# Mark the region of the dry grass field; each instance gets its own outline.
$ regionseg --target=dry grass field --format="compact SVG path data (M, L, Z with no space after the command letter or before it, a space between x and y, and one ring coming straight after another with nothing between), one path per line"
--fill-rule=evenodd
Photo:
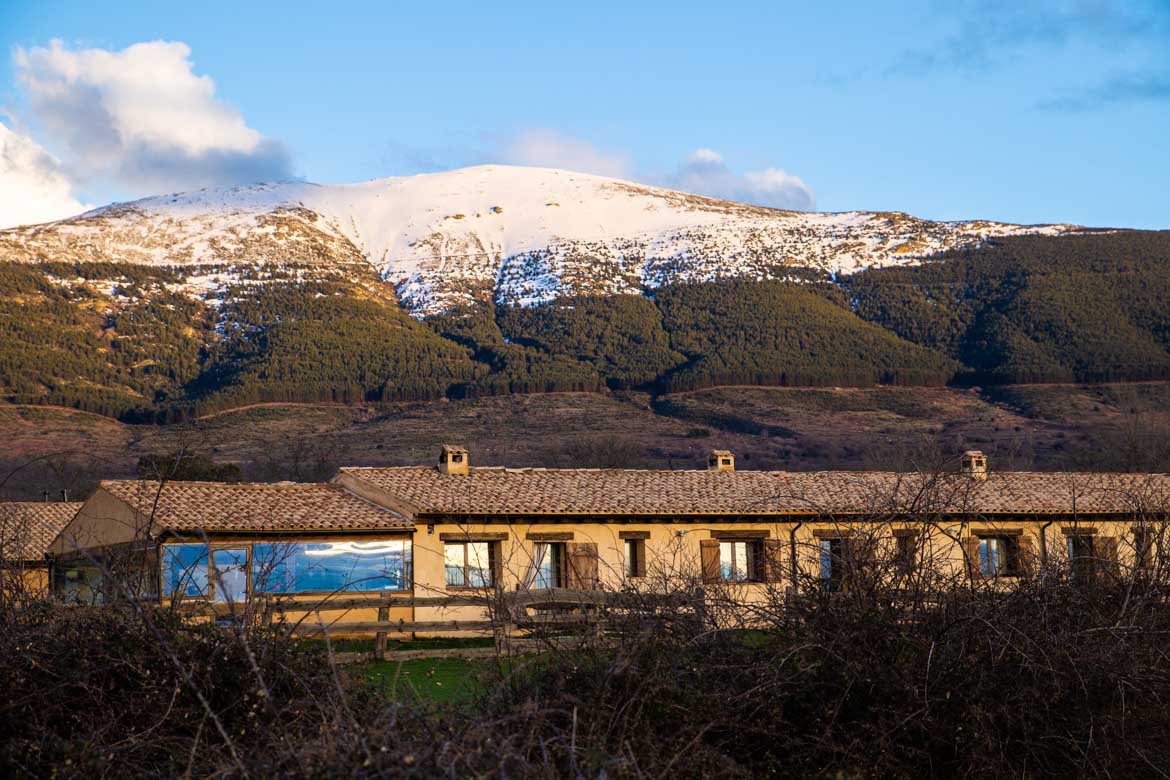
M698 468L711 447L733 449L742 469L910 468L941 452L954 453L972 446L988 452L1000 468L1111 468L1162 470L1170 469L1170 383L1107 385L1031 385L981 389L880 387L867 389L726 387L653 398L644 394L540 394L461 400L373 405L264 405L229 411L188 424L164 427L127 425L96 415L53 407L0 406L0 476L0 497L39 498L44 491L82 495L100 478L132 475L140 457L184 449L239 465L250 479L327 479L338 465L430 463L441 441L467 443L477 465Z

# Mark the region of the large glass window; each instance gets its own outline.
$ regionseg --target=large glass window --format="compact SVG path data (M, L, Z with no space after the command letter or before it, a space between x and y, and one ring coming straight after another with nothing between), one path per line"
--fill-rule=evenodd
M445 568L446 575L445 582L448 587L463 587L480 588L493 586L494 553L493 543L485 541L478 542L449 542L444 544Z
M284 593L403 590L411 588L411 541L397 540L269 543L253 545L253 592Z
M204 544L169 544L164 546L162 558L164 596L169 598L177 596L190 597L206 597L208 593L208 546Z

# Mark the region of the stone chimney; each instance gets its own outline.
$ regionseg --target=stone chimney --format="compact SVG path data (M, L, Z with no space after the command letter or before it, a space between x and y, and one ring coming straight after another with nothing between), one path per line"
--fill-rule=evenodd
M976 450L968 450L963 453L961 461L961 468L960 470L962 474L976 480L985 480L988 474L987 465L987 459L982 451Z
M469 471L469 463L468 452L465 447L458 445L444 444L441 448L438 470L443 474L454 475L467 475Z
M734 457L730 451L724 450L712 450L708 457L708 470L722 472L734 472Z

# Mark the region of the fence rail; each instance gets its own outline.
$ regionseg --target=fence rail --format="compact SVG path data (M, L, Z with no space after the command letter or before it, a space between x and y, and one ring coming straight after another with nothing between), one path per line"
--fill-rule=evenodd
M376 639L376 656L383 657L389 634L473 632L494 635L499 647L525 641L514 635L542 630L596 633L615 626L621 615L653 610L666 606L677 608L695 604L693 595L553 588L536 590L503 591L441 596L420 596L401 594L380 594L369 596L333 596L302 600L278 596L258 596L246 602L230 603L191 601L175 604L177 609L191 616L225 617L274 625L296 636L309 637L335 635L373 634ZM478 606L483 612L473 619L391 619L390 609L410 607L440 609ZM377 610L377 620L347 620L345 613L356 610Z

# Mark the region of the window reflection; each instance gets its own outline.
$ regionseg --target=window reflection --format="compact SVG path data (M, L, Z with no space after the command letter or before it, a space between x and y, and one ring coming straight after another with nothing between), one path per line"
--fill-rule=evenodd
M401 590L410 588L411 545L409 540L363 541L260 544L253 545L253 588L254 592L284 593Z
M168 597L180 596L191 597L204 597L208 595L208 546L204 544L168 544L163 549L162 559L164 595Z
M213 553L215 601L220 602L239 602L245 600L247 596L247 549L217 549Z
M449 587L468 587L477 588L490 587L493 583L493 565L492 542L480 541L482 542L448 542L444 544L445 583Z

